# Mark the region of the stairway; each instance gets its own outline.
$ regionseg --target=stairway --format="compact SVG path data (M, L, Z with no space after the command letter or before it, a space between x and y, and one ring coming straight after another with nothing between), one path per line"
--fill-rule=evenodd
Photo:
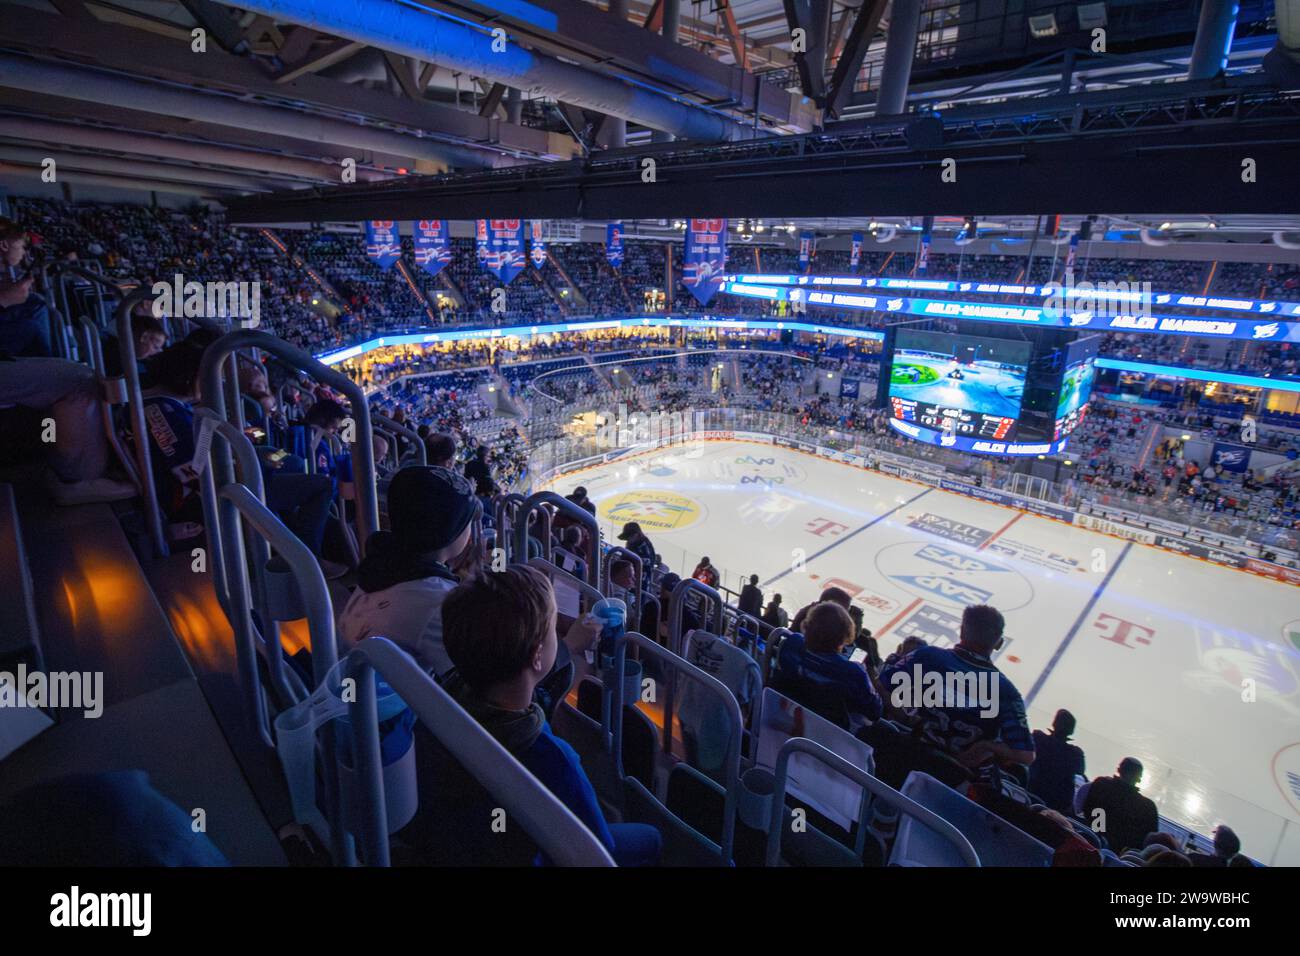
M235 865L284 865L287 860L268 819L286 820L287 800L278 808L263 807L228 742L229 734L216 718L210 701L115 514L107 503L58 508L49 502L39 481L15 478L14 493L29 565L32 591L47 672L101 675L102 687L97 718L75 707L53 710L54 723L6 757L0 777L0 801L25 788L69 774L133 770L145 771L154 787L188 813L202 808L211 840ZM206 575L193 573L189 550L169 558L192 587L212 589ZM187 616L198 620L197 608Z
M566 316L570 314L570 307L565 298L547 282L541 272L535 266L529 265L527 272L529 278L546 292L559 309L562 315Z

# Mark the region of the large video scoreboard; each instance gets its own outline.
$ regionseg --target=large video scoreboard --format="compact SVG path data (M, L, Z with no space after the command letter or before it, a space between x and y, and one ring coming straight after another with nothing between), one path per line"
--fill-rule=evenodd
M987 325L963 322L956 332L898 328L887 342L884 368L889 369L877 398L888 408L894 430L916 440L979 454L1006 455L1047 455L1061 451L1068 437L1086 413L1093 380L1099 335L1079 340L1072 332L991 328Z

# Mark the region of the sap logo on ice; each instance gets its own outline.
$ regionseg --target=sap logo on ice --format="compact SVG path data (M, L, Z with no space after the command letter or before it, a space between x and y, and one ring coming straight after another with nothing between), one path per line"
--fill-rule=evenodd
M989 564L980 560L955 552L937 545L926 545L917 551L917 556L956 570L972 572L976 571L999 572L1007 572L1007 568Z
M130 927L134 936L148 936L151 931L151 893L82 893L75 884L68 893L56 893L51 898L50 925L54 927L76 928L81 927Z
M1254 339L1261 339L1272 338L1278 334L1280 327L1278 323L1268 323L1255 326L1252 333Z
M938 597L950 600L962 604L984 604L989 602L993 593L955 579L937 575L895 575L895 579Z

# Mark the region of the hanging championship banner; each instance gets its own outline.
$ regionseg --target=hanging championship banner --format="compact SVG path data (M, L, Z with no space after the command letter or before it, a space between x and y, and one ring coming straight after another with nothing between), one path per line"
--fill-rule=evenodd
M814 233L807 231L800 233L799 258L799 263L801 267L807 267L811 260L814 243Z
M525 263L523 219L494 219L487 221L487 232L488 236L486 268L500 279L503 284L509 284L523 270Z
M434 277L451 262L452 256L448 224L447 220L423 220L414 222L413 227L415 258L416 265Z
M853 233L851 237L850 265L853 270L857 270L859 266L861 257L861 253L864 241L864 237L862 233Z
M398 260L401 253L399 226L396 221L367 221L365 225L366 235L366 256L382 270L389 270Z
M916 269L917 273L924 273L927 269L930 244L930 236L923 236Z
M547 254L543 237L543 221L533 219L530 223L530 231L529 246L531 260L536 268L541 269L546 262Z
M726 219L690 219L688 223L685 240L684 268L683 283L701 305L708 303L721 286L724 278L726 259Z
M1069 244L1065 268L1065 272L1067 275L1073 272L1079 241L1079 235L1076 231L1071 237Z
M608 223L607 228L606 254L609 264L616 269L621 269L624 259L622 221Z
M475 235L476 251L476 259L481 268L487 270L488 246L488 220L480 219L476 221Z

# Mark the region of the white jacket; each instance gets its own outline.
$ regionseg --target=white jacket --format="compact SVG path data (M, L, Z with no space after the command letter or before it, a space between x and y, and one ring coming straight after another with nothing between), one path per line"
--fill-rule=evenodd
M341 655L366 638L374 636L386 637L413 656L425 670L437 676L443 675L453 666L443 644L441 608L446 596L456 585L455 581L439 577L429 577L400 583L379 591L368 593L359 588L350 597L338 620L338 635Z

